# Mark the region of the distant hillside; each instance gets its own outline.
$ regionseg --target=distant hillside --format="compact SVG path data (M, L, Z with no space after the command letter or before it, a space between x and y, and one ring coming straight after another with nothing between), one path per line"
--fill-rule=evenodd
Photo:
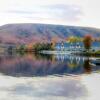
M62 40L62 39L66 39L65 38L73 35L74 36L78 36L82 37L87 34L91 34L94 37L100 37L100 29L93 28L83 27L70 26L56 25L40 24L6 24L8 25L4 25L0 27L0 42L7 43L5 42L16 43L32 43L39 42L43 41L41 42L46 42L50 40L51 38L56 37Z

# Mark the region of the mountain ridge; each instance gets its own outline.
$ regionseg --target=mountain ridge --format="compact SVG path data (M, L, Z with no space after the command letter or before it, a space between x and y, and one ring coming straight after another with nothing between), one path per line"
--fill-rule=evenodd
M60 40L66 39L67 37L72 36L77 36L82 37L86 35L87 34L89 34L94 37L100 37L100 29L98 28L84 27L78 26L74 26L60 25L44 24L38 24L34 23L36 24L28 23L22 23L18 24L8 24L1 26L0 27L0 41L4 43L20 43L24 44L23 43L27 44L30 43L43 42L47 42L51 40L52 38L56 37Z

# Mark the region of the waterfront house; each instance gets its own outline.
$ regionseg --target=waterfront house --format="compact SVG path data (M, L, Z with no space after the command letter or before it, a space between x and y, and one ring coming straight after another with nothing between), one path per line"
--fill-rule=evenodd
M55 48L56 51L63 51L68 50L73 51L82 49L83 45L80 41L80 43L75 43L63 42L58 42L60 43L56 43L54 48Z
M70 44L68 43L62 42L58 42L60 43L56 43L54 48L55 48L56 51L62 51L67 50Z
M96 50L100 50L100 42L98 41L96 41L92 43L91 49Z
M80 51L84 50L84 46L83 42L72 43L66 42L59 42L54 44L56 45L54 47L56 51L63 51L67 50L74 51ZM91 50L100 50L100 42L96 41L97 42L92 42L91 46Z

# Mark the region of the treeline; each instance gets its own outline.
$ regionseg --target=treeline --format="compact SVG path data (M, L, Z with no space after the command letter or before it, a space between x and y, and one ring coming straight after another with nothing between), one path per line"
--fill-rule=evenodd
M20 52L18 51L22 52L24 51L25 52L38 52L44 50L54 50L53 45L52 47L52 43L37 43L30 46L26 45L20 45L20 46L16 48L16 51Z
M27 44L29 45L23 44L22 46L22 44L18 46L15 46L15 47L14 51L16 48L16 51L20 52L18 51L23 52L23 51L26 52L38 52L44 50L54 50L55 46L56 43L60 43L59 42L58 40L54 39L55 40L50 42L52 43L42 43L44 42L39 43ZM97 41L99 40L97 40L90 35L86 34L88 35L85 35L85 36L81 38L82 37L71 36L67 38L65 39L67 40L62 41L65 43L66 42L70 44L70 46L74 46L72 45L75 44L74 48L77 48L77 45L79 42L83 43L84 50L89 52L90 51L92 46L92 42ZM10 46L8 50L13 50L13 47Z
M33 48L34 52L35 51L48 50L53 50L53 48L52 43L38 43L34 45Z

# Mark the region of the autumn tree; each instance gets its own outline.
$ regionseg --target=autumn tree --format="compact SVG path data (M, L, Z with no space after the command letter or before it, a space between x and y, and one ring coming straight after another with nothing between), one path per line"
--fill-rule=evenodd
M23 44L19 46L18 50L22 52L26 50L26 45Z
M92 40L92 36L90 35L86 35L86 37L85 35L83 39L84 47L87 51L89 51L90 47L91 49Z
M33 49L36 53L37 52L44 50L52 50L52 44L50 43L35 43L37 44L33 45Z

